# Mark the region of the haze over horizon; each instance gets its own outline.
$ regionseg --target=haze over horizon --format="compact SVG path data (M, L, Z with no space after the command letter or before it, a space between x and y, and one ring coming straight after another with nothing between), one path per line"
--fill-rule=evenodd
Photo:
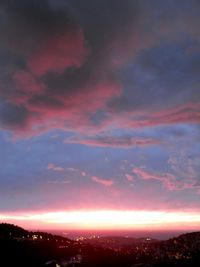
M141 230L145 229L168 230L200 230L200 43L200 2L196 0L161 1L157 0L86 0L82 1L74 0L1 0L0 5L0 196L0 221L11 222L26 228L37 227L41 229L118 229Z

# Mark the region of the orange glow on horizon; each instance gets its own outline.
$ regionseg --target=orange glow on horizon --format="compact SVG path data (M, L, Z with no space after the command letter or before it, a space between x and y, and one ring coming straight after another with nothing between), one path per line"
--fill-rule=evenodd
M73 230L78 229L82 229L87 230L91 229L110 230L116 230L121 229L132 230L155 229L159 230L182 229L199 229L200 221L200 212L175 212L153 211L128 211L106 210L101 210L99 211L69 211L55 212L33 213L15 213L14 215L6 214L0 214L0 220L5 222L9 222L17 224L22 225L27 228L35 227L43 229L47 228L58 229L64 229L64 228Z

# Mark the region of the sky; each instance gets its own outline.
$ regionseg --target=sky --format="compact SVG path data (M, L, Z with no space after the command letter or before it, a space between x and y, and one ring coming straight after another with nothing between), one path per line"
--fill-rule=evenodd
M200 221L200 34L200 2L196 0L86 0L82 1L76 0L1 0L0 5L0 220L12 222L28 227L36 227L115 228L126 228L133 229L139 227L199 229Z

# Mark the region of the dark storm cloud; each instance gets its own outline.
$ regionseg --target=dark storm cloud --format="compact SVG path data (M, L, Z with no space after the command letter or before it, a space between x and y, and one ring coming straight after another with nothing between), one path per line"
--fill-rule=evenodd
M94 52L82 69L81 67L88 56L89 50L86 46L82 29L77 24L65 8L50 5L48 1L17 1L5 1L1 3L1 12L3 15L3 23L0 29L2 42L1 44L2 64L4 71L1 75L1 81L0 94L2 102L6 101L20 108L14 110L28 110L33 116L32 124L43 121L47 123L59 117L64 121L57 126L60 127L65 123L65 118L68 123L75 121L76 113L78 113L77 117L83 117L82 120L87 122L88 118L84 118L84 113L95 111L100 107L104 107L107 100L114 96L118 96L121 90L115 78L111 72L108 73L102 68L97 67L99 61L93 59ZM13 129L20 129L20 120L18 120L19 125L13 124ZM88 98L93 99L93 103L89 109ZM5 109L10 109L9 113L12 114L12 109L9 104ZM27 126L31 125L28 117L27 119ZM6 116L3 124L6 124ZM8 125L12 127L9 120ZM12 115L18 117L16 113ZM24 127L24 121L22 123Z
M144 11L138 1L133 1L129 0L123 1L116 0L100 1L95 1L87 0L85 1L69 1L70 5L74 8L84 29L86 39L90 41L94 52L94 57L98 59L100 64L108 64L108 66L115 64L117 65L135 54L141 47L145 47L146 45L142 43L144 22ZM147 40L147 36L145 36L146 42Z
M199 89L200 79L200 51L193 52L192 50L196 43L186 41L179 43L162 43L149 49L136 57L134 63L125 68L121 74L126 89L121 97L111 100L110 106L118 110L157 109L161 107L168 107L176 105L180 105L189 102L195 102L200 101L200 93Z
M82 64L87 53L83 34L80 28L72 18L68 11L60 8L53 9L50 5L48 1L3 1L0 5L0 10L2 17L2 22L0 27L1 39L0 51L1 61L0 95L2 104L2 125L8 124L10 128L19 129L21 124L22 128L29 125L29 121L36 112L38 118L42 118L43 115L40 110L56 109L63 106L62 101L48 94L48 89L45 84L39 78L49 72L55 72L60 73L69 67L78 67ZM33 111L31 106L35 106ZM27 118L25 119L19 119L17 118Z
M1 1L0 8L1 6L2 23L0 28L1 30L1 36L3 43L13 50L18 54L19 52L23 54L29 53L31 50L35 50L37 47L41 45L41 41L49 36L50 37L55 34L63 33L65 31L71 31L76 29L76 26L67 12L60 9L55 10L51 8L47 0L42 1L36 0L27 1L23 0L17 1L7 0L9 1Z
M34 134L33 130L40 129L47 130L53 128L60 128L66 130L80 131L95 128L96 132L111 125L115 127L137 127L171 123L176 122L190 122L190 118L183 107L190 105L198 106L199 100L199 61L200 53L198 49L199 43L199 17L197 13L200 8L197 1L168 1L162 4L158 1L117 1L111 0L93 1L89 0L83 1L52 1L26 0L14 1L1 1L0 8L1 19L0 28L0 102L2 107L1 126L18 131L22 130L29 134ZM95 122L93 118L100 112L104 112L105 116ZM199 109L195 108L195 118L199 116ZM149 118L144 113L153 112ZM183 114L177 115L180 110L184 110Z
M29 116L28 110L27 110L23 107L19 106L15 106L7 103L8 104L3 104L5 103L1 104L0 105L0 124L1 126L9 129L10 128L14 126L15 126L17 129L20 124L20 127L25 127L27 120Z

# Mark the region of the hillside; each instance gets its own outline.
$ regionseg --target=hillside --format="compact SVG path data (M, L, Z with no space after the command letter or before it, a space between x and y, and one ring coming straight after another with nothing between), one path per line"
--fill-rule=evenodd
M26 230L18 226L11 224L5 223L1 223L0 226L0 238L14 237L18 238L16 237L21 237L27 235L29 232Z
M189 233L164 241L160 241L147 238L110 237L108 236L104 237L90 238L78 241L71 240L63 237L42 232L30 232L18 226L4 223L0 225L0 252L1 250L0 266L14 267L16 266L27 267L64 267L68 266L87 267L149 267L199 267L200 257L200 232Z

